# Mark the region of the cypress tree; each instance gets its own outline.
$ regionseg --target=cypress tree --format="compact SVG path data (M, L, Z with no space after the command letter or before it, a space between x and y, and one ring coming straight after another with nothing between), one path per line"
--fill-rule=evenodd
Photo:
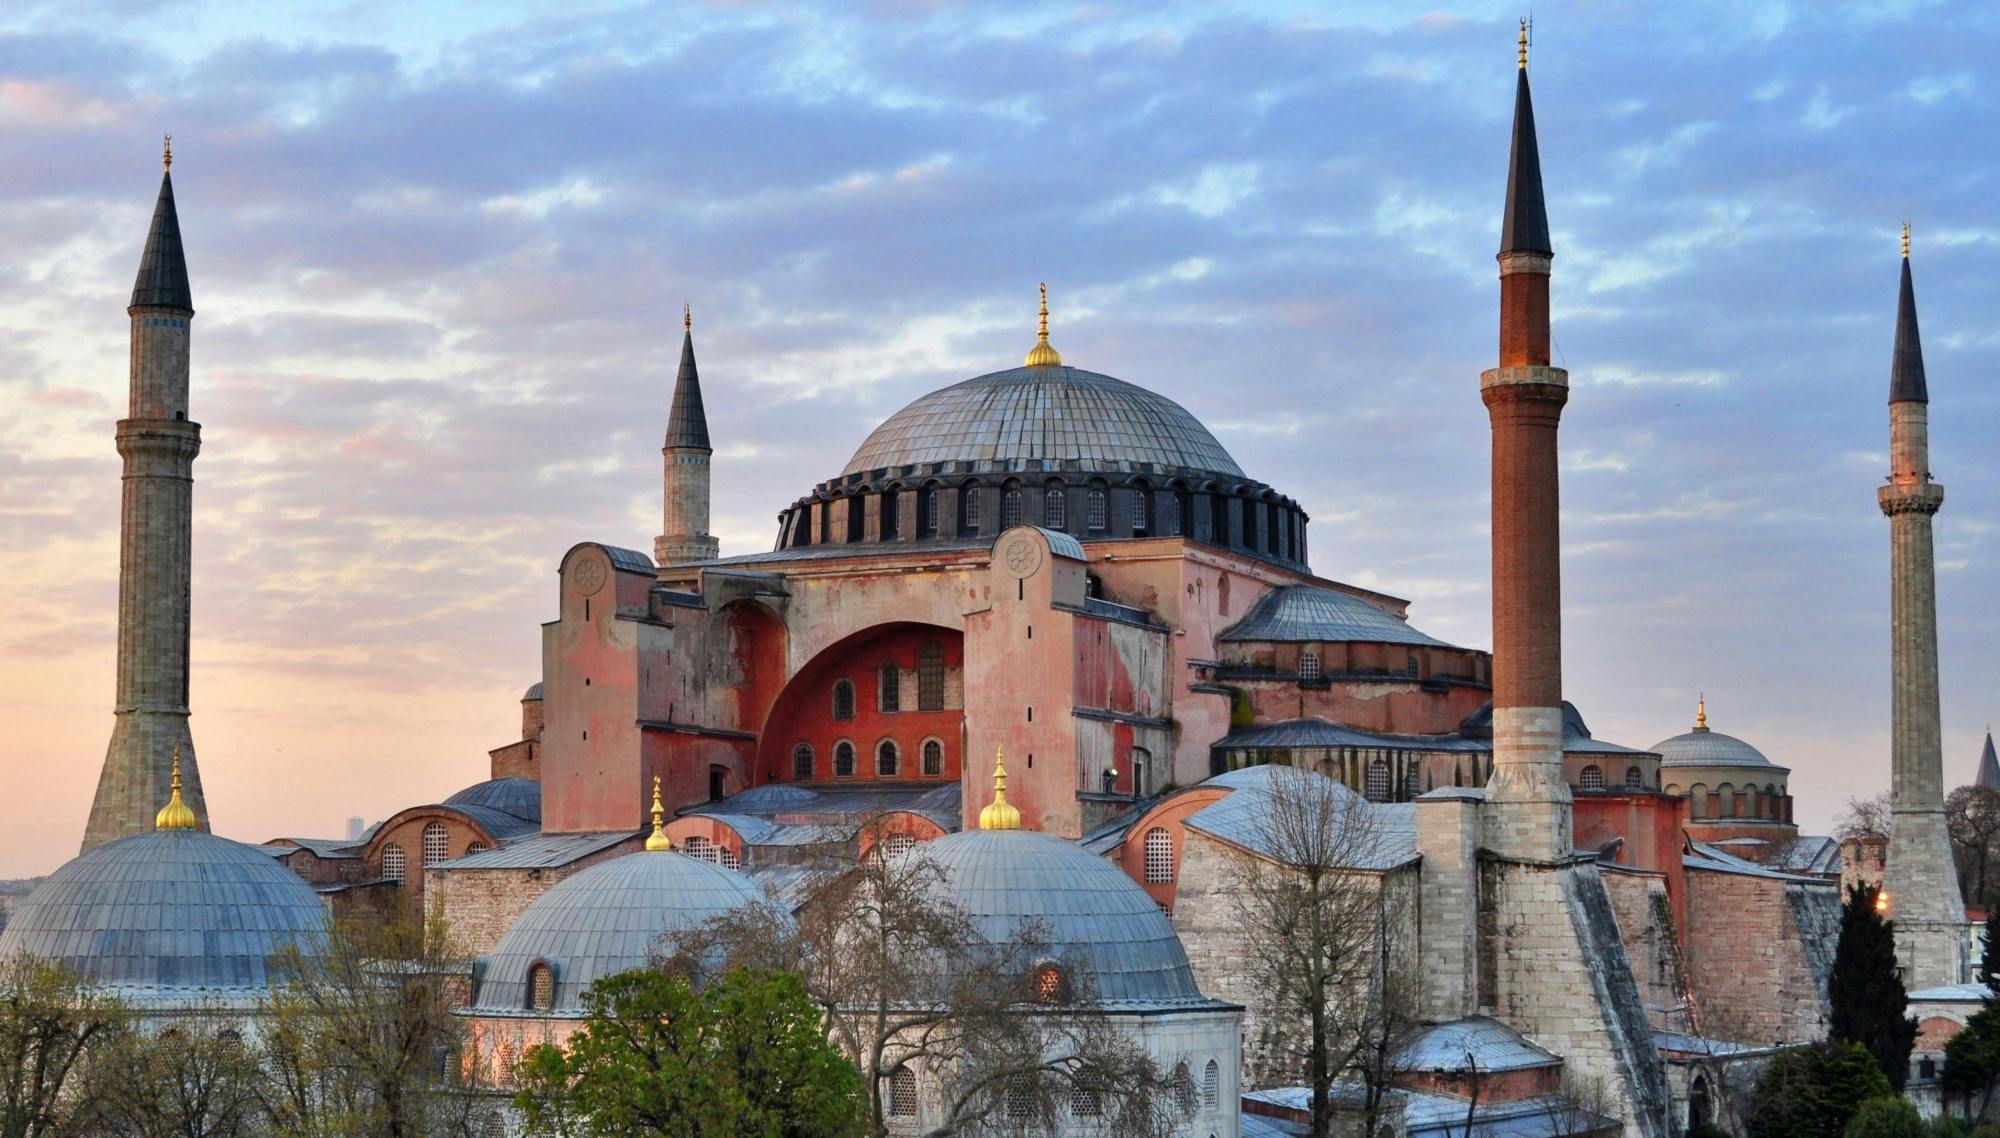
M2000 905L1996 905L1988 914L1984 927L1984 944L1977 979L1989 989L1987 1000L1990 1005L1996 995L2000 995Z
M1907 1017L1907 994L1897 968L1892 924L1877 911L1878 888L1859 884L1850 891L1843 908L1842 923L1829 990L1831 1010L1829 1034L1832 1041L1859 1043L1872 1054L1896 1091L1900 1092L1905 1082L1917 1027L1915 1019Z

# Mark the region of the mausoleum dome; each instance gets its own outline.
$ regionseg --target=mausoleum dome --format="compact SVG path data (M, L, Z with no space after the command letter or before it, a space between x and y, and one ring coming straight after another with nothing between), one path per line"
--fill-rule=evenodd
M1774 767L1769 759L1759 750L1741 739L1708 728L1704 699L1698 707L1696 724L1690 731L1661 741L1648 749L1662 756L1662 767L1691 766L1715 767L1723 766Z

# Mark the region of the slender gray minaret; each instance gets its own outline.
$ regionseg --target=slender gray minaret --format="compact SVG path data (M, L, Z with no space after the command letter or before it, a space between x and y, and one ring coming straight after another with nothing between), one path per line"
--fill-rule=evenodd
M1975 785L1981 789L2000 791L2000 755L1996 755L1996 750L1991 727L1989 724L1977 770Z
M182 796L205 831L209 824L188 721L192 464L200 448L200 427L188 419L191 320L194 312L172 188L170 139L162 159L166 167L128 311L131 321L129 416L116 424L116 442L123 461L117 673L115 724L82 845L85 851L107 841L152 829L156 813L169 798L175 749L180 751Z
M1964 971L1965 915L1945 821L1932 520L1943 502L1944 488L1931 480L1928 450L1928 399L1909 258L1909 230L1903 230L1901 280L1889 399L1892 467L1887 484L1878 489L1878 502L1891 525L1892 681L1892 823L1883 883L1908 989L1960 983Z
M684 339L664 446L664 509L663 532L655 541L655 563L662 566L712 559L719 555L719 540L709 533L712 452L692 343L691 310L684 312Z

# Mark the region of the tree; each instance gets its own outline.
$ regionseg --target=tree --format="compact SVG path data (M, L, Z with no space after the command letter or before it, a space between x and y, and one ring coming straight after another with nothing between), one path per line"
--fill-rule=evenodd
M95 992L70 970L24 956L0 963L0 1138L39 1138L64 1132L73 1095L68 1094L72 1077L95 1055L124 1033L128 1022L122 1005Z
M1857 1043L1834 1043L1793 1048L1778 1053L1758 1080L1745 1121L1748 1138L1838 1138L1864 1101L1894 1094L1885 1075L1869 1050Z
M1969 1017L1965 1027L1947 1042L1942 1079L1944 1090L1959 1096L1974 1108L1973 1117L1984 1117L1995 1083L2000 1080L2000 1009L1989 1001L1988 1006Z
M1830 1006L1829 1039L1862 1044L1875 1056L1893 1089L1900 1091L1906 1079L1917 1028L1915 1020L1908 1017L1906 991L1897 970L1893 929L1877 909L1878 891L1875 886L1859 885L1850 890L1842 911L1842 922L1828 993Z
M266 1134L261 1103L264 1077L255 1051L242 1043L242 1023L226 1015L200 1013L175 1017L172 1026L158 1032L138 1031L122 1034L92 1058L81 1093L82 1130L94 1138L254 1138Z
M564 1047L531 1047L521 1068L522 1088L515 1099L534 1133L599 1138L842 1138L864 1132L864 1101L857 1071L826 1038L820 1015L795 975L736 969L697 991L685 978L641 969L598 980L586 998L588 1020Z
M271 996L261 1055L270 1076L264 1104L274 1129L303 1138L415 1138L468 1132L474 1099L458 1081L464 1033L462 1022L451 1014L465 964L454 956L441 922L355 920L339 924L308 951L291 949L278 962L286 983Z
M1914 1105L1908 1100L1899 1096L1890 1096L1864 1101L1842 1133L1842 1138L1927 1138L1928 1128Z
M1962 894L1967 903L1990 908L2000 899L2000 791L1976 786L1962 786L1950 792L1945 805L1947 826Z
M1976 979L1988 989L1986 1003L1990 1006L2000 994L2000 905L1989 910L1983 929L1983 944Z
M1835 824L1834 836L1843 841L1871 837L1887 838L1890 832L1891 810L1891 798L1886 790L1868 798L1850 797Z
M1273 764L1263 787L1245 787L1233 793L1255 795L1255 818L1236 862L1236 910L1246 941L1261 947L1244 962L1259 994L1258 1009L1271 1023L1302 1031L1302 1037L1286 1033L1281 1049L1290 1052L1299 1077L1311 1090L1310 1133L1316 1138L1330 1134L1333 1112L1329 1089L1342 1074L1354 1073L1367 1088L1370 1132L1383 1094L1394 1074L1394 1056L1416 1021L1412 953L1398 950L1409 902L1380 866L1380 828L1368 803L1339 782L1311 771Z

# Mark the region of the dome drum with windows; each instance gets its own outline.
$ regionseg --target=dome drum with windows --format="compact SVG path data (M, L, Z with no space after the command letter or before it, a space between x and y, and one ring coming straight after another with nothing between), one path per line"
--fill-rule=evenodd
M1180 405L1162 395L1111 376L1067 366L1048 340L1045 291L1040 335L1023 366L979 376L925 395L884 420L859 447L840 475L821 484L782 513L777 549L854 545L879 548L919 541L987 543L1015 524L1035 524L1089 541L1181 536L1289 565L1305 565L1307 516L1294 500L1249 477L1203 424Z

